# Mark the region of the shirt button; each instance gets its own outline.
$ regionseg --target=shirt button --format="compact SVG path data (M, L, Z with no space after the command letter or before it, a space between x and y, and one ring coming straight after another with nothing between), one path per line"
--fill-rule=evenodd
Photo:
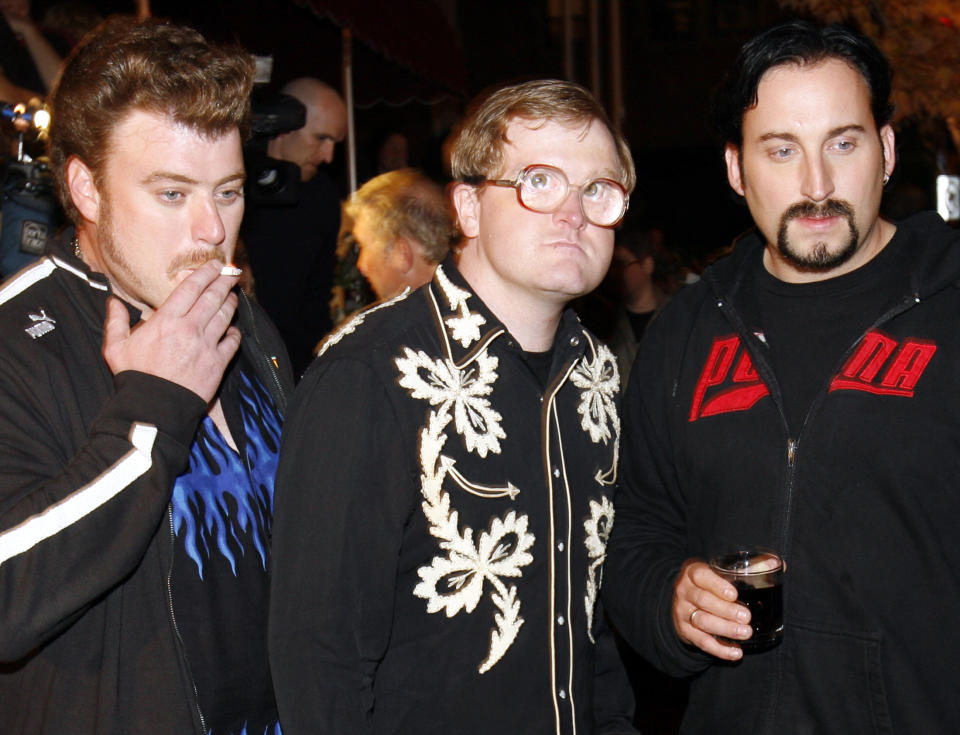
M580 343L580 337L578 336L572 336L570 339L570 345L574 347L577 347Z
M557 621L558 625L563 626L565 621L565 620L563 616L558 616Z
M562 553L563 552L565 547L563 542L559 542L557 545L557 550Z
M561 699L565 699L566 697L566 693L564 689L560 689L558 693Z
M560 469L555 467L553 470L553 475L556 479L560 477Z

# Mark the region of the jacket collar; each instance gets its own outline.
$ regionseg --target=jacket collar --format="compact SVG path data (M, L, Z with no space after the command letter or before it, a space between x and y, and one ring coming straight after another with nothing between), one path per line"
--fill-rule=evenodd
M499 320L474 291L458 269L452 256L448 256L438 267L427 291L435 319L435 326L444 344L447 356L459 368L472 361L495 341L500 341L510 350L520 352L522 348L503 323ZM554 365L564 363L572 357L579 358L593 341L585 331L572 308L567 307L563 312L554 340Z

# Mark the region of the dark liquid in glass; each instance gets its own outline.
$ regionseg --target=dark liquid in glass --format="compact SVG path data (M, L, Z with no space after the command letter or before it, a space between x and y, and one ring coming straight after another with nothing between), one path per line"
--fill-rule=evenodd
M782 585L759 588L755 588L740 582L733 582L738 591L738 601L747 606L751 613L751 624L753 631L751 638L745 641L737 641L745 653L759 652L771 648L780 642L783 630L782 599Z

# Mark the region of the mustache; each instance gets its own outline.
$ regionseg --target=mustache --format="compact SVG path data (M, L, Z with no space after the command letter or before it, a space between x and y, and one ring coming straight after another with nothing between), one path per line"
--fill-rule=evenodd
M169 264L167 274L169 278L173 278L176 274L185 269L196 268L211 260L217 260L222 263L226 263L223 253L216 249L197 249L178 256Z
M793 205L784 212L780 222L784 224L790 220L796 218L823 218L837 216L853 217L854 211L852 205L846 201L830 199L820 204L812 202L800 202Z

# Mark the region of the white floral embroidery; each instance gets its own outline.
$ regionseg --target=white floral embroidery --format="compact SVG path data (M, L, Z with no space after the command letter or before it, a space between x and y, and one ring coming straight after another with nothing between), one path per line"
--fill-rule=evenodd
M500 425L501 416L484 396L488 396L497 377L498 358L484 352L479 354L476 360L459 370L449 358L434 360L422 350L416 352L404 346L404 357L396 357L395 362L402 375L400 385L409 390L412 397L429 401L441 415L448 413L452 407L457 432L463 437L468 451L475 451L481 457L486 457L489 452L500 453L500 440L506 437Z
M458 342L466 349L470 344L480 338L480 328L486 321L481 314L472 313L465 316L447 317L445 322L451 331L451 337Z
M614 508L608 497L602 496L601 501L591 500L589 506L591 515L584 523L584 528L586 533L584 541L590 561L588 572L585 601L585 606L587 618L587 630L590 641L595 643L592 631L593 616L600 584L598 577L598 571L605 559L606 546L611 532L614 518Z
M458 287L447 277L443 266L438 266L435 272L435 278L439 284L451 309L455 311L468 309L468 303L471 293L467 290Z
M474 544L472 527L465 527L460 531L457 511L451 507L450 495L443 490L443 482L452 464L442 460L441 450L447 439L443 432L452 419L448 411L428 413L427 427L422 428L420 446L422 508L433 535L447 555L434 557L430 564L417 569L421 580L414 590L415 595L427 600L427 609L431 614L443 610L449 618L463 611L472 614L483 594L486 581L492 587L490 599L500 612L494 616L495 629L491 630L490 647L486 658L478 667L479 673L485 673L506 653L524 623L515 585L507 586L499 577L521 577L521 568L534 560L529 552L535 541L535 536L527 530L528 517L509 511L503 520L494 518L488 531L481 533L479 541Z
M504 519L494 518L489 531L482 532L477 546L472 543L472 529L468 528L444 545L448 550L448 557L435 557L429 567L422 567L417 571L423 581L415 587L414 594L428 600L427 611L433 613L443 610L449 618L461 611L472 612L481 598L485 581L489 581L501 595L509 592L499 577L521 577L521 568L534 560L528 552L534 541L533 535L527 532L527 518L510 511Z
M322 343L317 353L317 357L322 356L331 347L338 343L346 336L355 331L365 320L367 316L381 309L405 299L412 291L406 288L402 293L386 301L363 310L355 314L344 322L341 326L332 331Z
M481 496L514 496L517 490L510 482L501 490L469 482L456 471L454 460L440 453L447 440L446 429L452 424L469 451L474 451L481 457L501 451L499 439L506 439L499 413L492 408L486 396L491 395L497 376L498 359L482 351L464 367L458 368L449 355L439 360L404 346L403 355L394 359L401 376L399 383L415 398L428 401L432 408L420 433L421 507L442 552L417 570L420 580L413 595L426 600L428 613L444 612L447 617L473 613L488 587L491 602L496 608L487 657L477 666L480 673L488 672L508 651L524 622L515 585L507 585L503 579L522 577L522 568L530 564L535 537L528 529L528 517L509 510L503 518L493 517L488 528L475 541L473 528L460 526L458 511L451 507L451 497L443 488L445 478ZM451 327L455 332L468 324L477 325L477 339L482 318L478 321L465 310L469 292L456 288L438 268L437 279L451 305L461 309L464 320Z
M593 351L593 360L588 360L586 354L571 374L571 382L581 390L581 398L578 407L582 429L589 434L593 442L607 444L613 437L613 458L612 465L608 470L598 469L595 479L600 485L612 485L616 480L621 426L615 403L619 390L620 378L616 360L611 351L603 344L595 344Z
M466 349L475 341L480 339L480 328L487 322L481 314L469 311L468 302L470 292L458 287L449 280L442 268L438 266L435 276L450 306L451 310L457 312L457 316L448 316L444 320L451 332L451 337Z
M615 358L607 346L600 344L594 359L589 362L585 355L571 374L571 382L582 391L578 411L581 417L581 427L588 432L594 444L602 441L605 445L612 436L608 421L619 423L615 406L615 398L619 390L619 372Z

